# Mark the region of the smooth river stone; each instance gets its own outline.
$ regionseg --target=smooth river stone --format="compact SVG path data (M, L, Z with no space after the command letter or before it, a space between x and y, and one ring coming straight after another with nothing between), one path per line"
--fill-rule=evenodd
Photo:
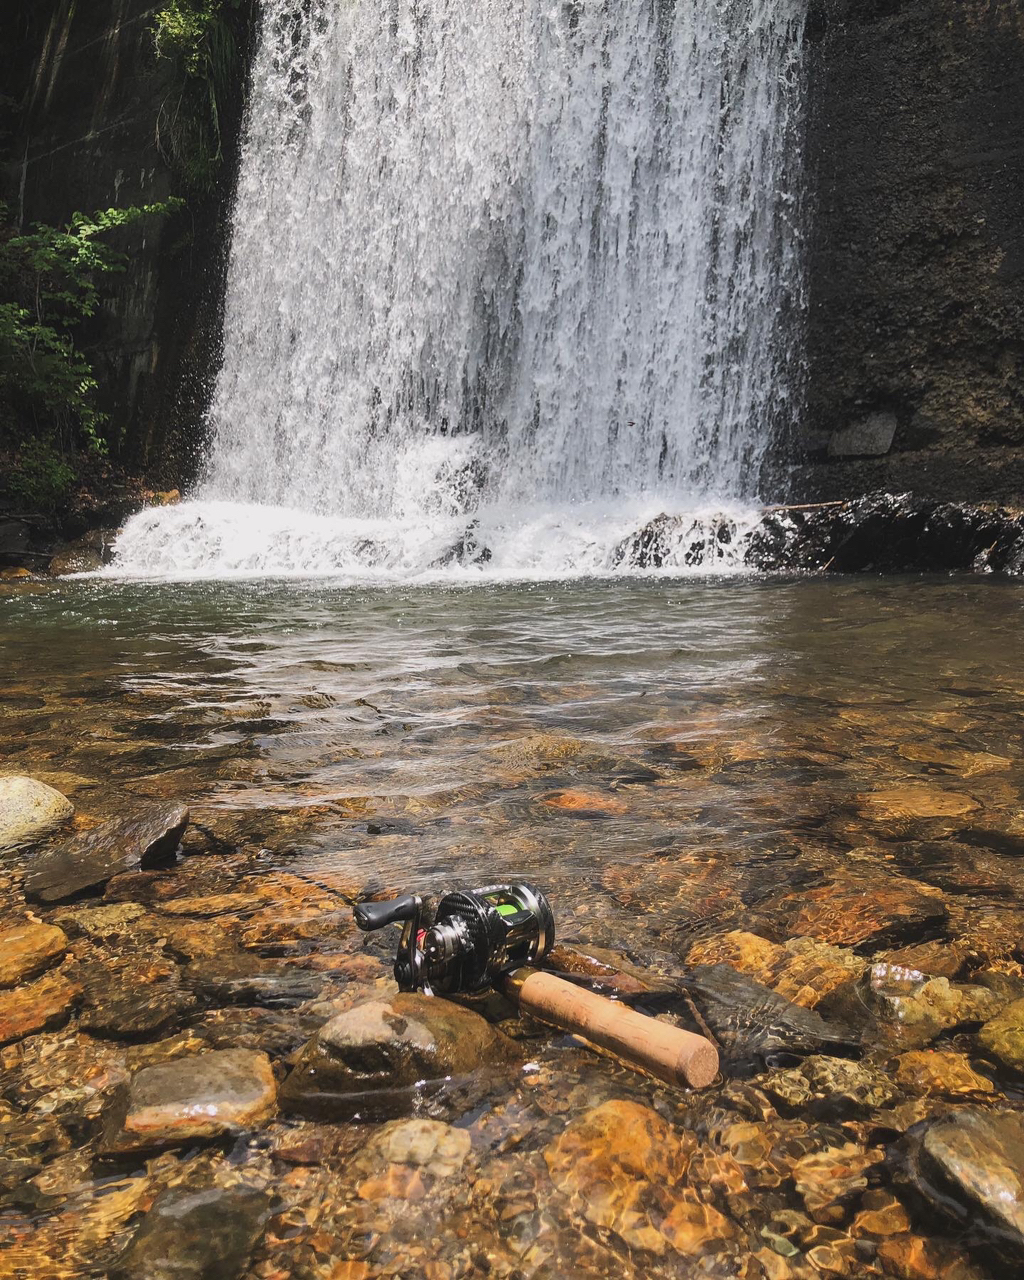
M60 792L31 777L17 775L0 778L0 852L38 841L73 815L75 807Z
M924 819L948 817L959 817L982 806L971 796L934 787L906 786L860 794L857 798L858 810L862 816L873 820L902 819Z
M104 1127L100 1150L110 1154L178 1145L258 1127L273 1116L277 1109L277 1088L270 1060L266 1053L245 1049L229 1049L176 1058L171 1061L139 1070L127 1086L122 1086L113 1100Z
M595 1226L615 1232L627 1245L663 1255L668 1241L643 1211L642 1202L652 1183L663 1188L676 1183L686 1168L681 1140L666 1120L652 1109L632 1101L616 1099L604 1103L572 1121L545 1150L544 1156L553 1185L570 1200L570 1208ZM680 1236L685 1232L682 1217L679 1223ZM695 1142L690 1135L686 1142L691 1149Z
M898 1056L895 1083L912 1092L956 1094L980 1092L987 1093L995 1092L992 1082L972 1069L966 1055L949 1051L912 1051Z
M842 875L829 884L785 899L782 905L791 904L797 911L789 926L790 932L798 936L811 936L834 945L879 947L918 937L924 931L940 928L948 918L942 892L932 886L902 876Z
M1009 1004L982 1026L978 1034L978 1043L1004 1066L1016 1072L1024 1074L1024 998Z
M511 1041L478 1014L448 1000L411 993L401 993L387 999L370 999L331 1018L305 1046L281 1093L286 1109L316 1116L347 1117L355 1108L363 1116L389 1117L411 1107L411 1088L420 1082L467 1075L483 1066L507 1061L512 1049Z
M558 811L581 816L617 816L626 814L630 809L626 803L609 793L586 790L567 790L548 793L542 797L542 803L547 807Z
M966 1108L914 1127L897 1146L889 1150L896 1180L910 1187L944 1217L958 1224L986 1229L994 1242L1024 1257L1024 1116L1016 1112Z
M67 950L67 937L59 927L23 918L0 922L0 987L8 987L18 984L46 967Z
M81 988L60 973L49 973L34 982L8 991L0 992L0 1044L6 1044L36 1032L50 1028L64 1021L69 1014L73 1004L81 994Z
M115 874L149 868L172 860L189 821L189 810L183 805L153 804L80 835L61 847L46 851L33 862L33 869L24 889L29 897L47 902L64 900L89 889L101 889Z
M258 1189L239 1186L189 1190L176 1187L159 1195L124 1251L109 1270L110 1280L228 1280L234 1280L244 1273L270 1213L270 1195Z

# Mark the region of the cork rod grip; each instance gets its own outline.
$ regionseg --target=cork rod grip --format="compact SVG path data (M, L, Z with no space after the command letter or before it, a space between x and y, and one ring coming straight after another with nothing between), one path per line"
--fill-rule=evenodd
M644 1015L595 993L587 991L548 972L523 968L505 978L504 989L521 1010L546 1023L579 1035L601 1048L671 1085L704 1088L711 1084L718 1072L719 1063L717 1049L705 1038Z

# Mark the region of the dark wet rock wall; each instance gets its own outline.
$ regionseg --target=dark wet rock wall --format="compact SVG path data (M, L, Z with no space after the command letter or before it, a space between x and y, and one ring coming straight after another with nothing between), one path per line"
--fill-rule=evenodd
M3 119L0 123L0 193L17 225L64 224L75 211L159 202L174 194L186 198L186 209L171 218L148 218L108 239L129 256L128 270L104 283L105 304L82 339L95 368L116 456L157 483L176 484L190 475L199 443L199 423L218 355L228 217L245 86L246 44L253 17L245 7L233 12L240 41L237 85L217 102L225 153L211 186L196 191L181 176L168 147L169 122L183 94L182 68L171 59L156 57L152 21L159 6L148 0L43 0L16 4L14 16L5 17L0 69L3 74Z
M1024 492L1024 179L1024 5L1018 0L816 0L809 25L809 239L808 243L807 422L795 444L794 498L840 498L881 489L946 500L1019 502Z

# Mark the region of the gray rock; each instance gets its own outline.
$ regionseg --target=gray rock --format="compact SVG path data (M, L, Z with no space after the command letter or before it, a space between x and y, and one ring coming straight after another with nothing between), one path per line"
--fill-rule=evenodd
M859 1044L857 1036L845 1025L827 1022L818 1014L793 1003L747 975L739 973L726 964L693 966L681 980L715 1035L732 1058L750 1058L783 1052L799 1054L818 1052L829 1047L853 1047ZM636 1001L639 1007L654 997L641 996Z
M39 840L74 815L74 806L60 792L28 776L16 776L0 777L0 851L27 845Z
M241 1187L212 1187L199 1190L172 1189L158 1196L123 1253L110 1269L111 1280L234 1280L245 1271L254 1248L261 1237L270 1212L270 1199L264 1191Z
M183 1057L137 1071L128 1085L119 1087L106 1114L100 1148L105 1155L165 1147L236 1133L262 1125L275 1114L277 1107L276 1081L267 1054L247 1049L230 1049Z
M100 888L116 874L160 865L173 859L189 820L189 811L185 806L155 803L79 836L63 846L46 851L34 861L32 873L26 881L25 892L31 898L47 902L64 900L87 890Z
M104 562L101 552L89 547L72 546L54 556L49 562L48 571L52 576L65 576L81 573L94 572L102 567Z
M887 454L891 448L897 425L895 413L875 412L833 433L829 441L828 454L833 457L881 456Z
M319 1116L389 1116L406 1110L413 1104L411 1090L417 1083L467 1075L484 1065L503 1062L511 1055L512 1043L475 1012L447 1000L405 992L389 999L371 999L330 1019L308 1043L282 1089L282 1103L286 1109Z
M974 1237L1017 1259L1024 1257L1024 1116L1016 1112L967 1108L915 1125L889 1154L895 1180L947 1220L969 1229Z

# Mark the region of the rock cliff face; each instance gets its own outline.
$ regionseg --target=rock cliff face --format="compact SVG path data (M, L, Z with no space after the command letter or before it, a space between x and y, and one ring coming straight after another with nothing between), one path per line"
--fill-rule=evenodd
M1024 501L1024 79L1024 4L1019 0L816 0L809 28L809 296L806 428L795 442L794 497L843 497L883 488L950 500Z
M158 202L175 193L187 197L186 210L171 218L147 219L109 241L130 256L127 272L113 278L105 304L83 341L100 381L102 402L125 462L171 484L188 474L219 341L223 267L233 169L231 149L238 134L244 95L244 49L240 50L236 99L218 103L226 154L211 188L199 193L186 188L171 159L167 136L182 89L179 70L172 61L156 57L152 26L157 6L150 0L39 0L17 5L14 17L5 20L5 48L1 58L7 120L0 143L0 192L17 224L27 227L37 221L60 225L75 211Z

